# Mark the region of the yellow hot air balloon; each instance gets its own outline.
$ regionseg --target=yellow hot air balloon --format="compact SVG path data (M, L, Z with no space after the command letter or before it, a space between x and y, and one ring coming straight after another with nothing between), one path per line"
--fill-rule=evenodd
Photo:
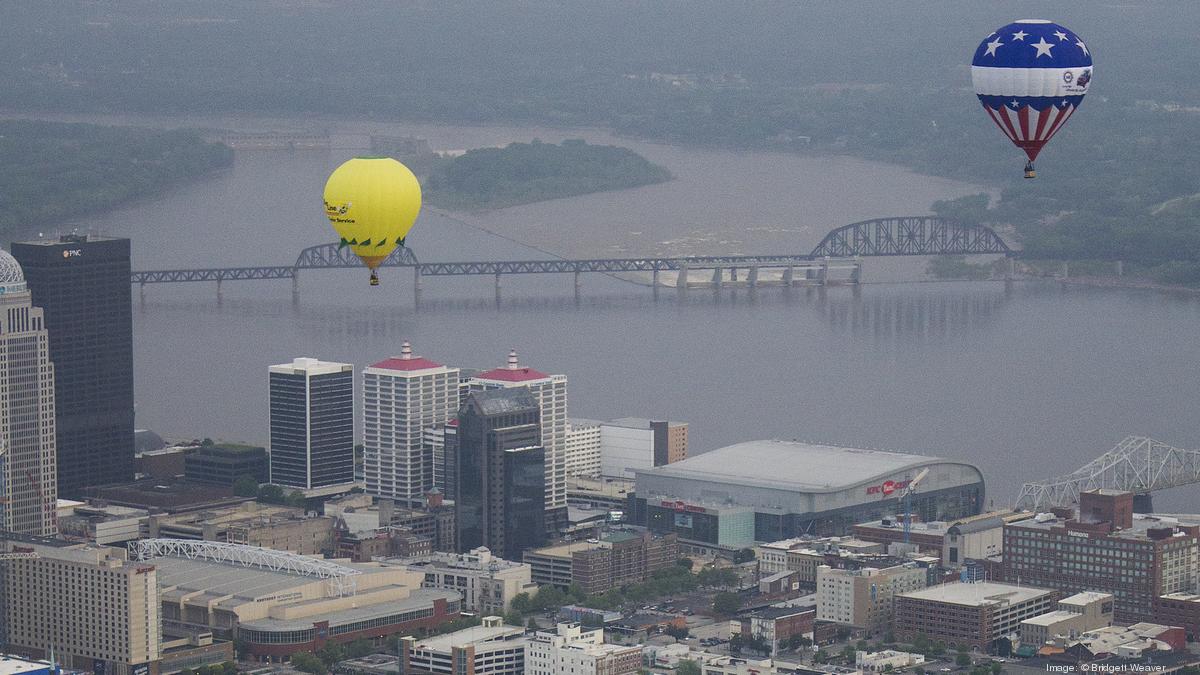
M340 238L340 246L349 246L371 271L371 286L380 284L375 270L397 246L402 244L421 208L421 192L419 183L411 171L397 160L385 157L356 157L342 164L329 176L324 189L324 206L326 214Z

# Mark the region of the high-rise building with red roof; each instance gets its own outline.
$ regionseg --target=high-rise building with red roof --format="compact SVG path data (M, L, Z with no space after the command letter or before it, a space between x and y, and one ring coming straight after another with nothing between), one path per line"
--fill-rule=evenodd
M364 475L367 493L418 507L424 504L426 491L433 485L433 457L424 451L423 436L426 428L442 426L457 413L459 398L459 370L415 355L409 343L404 342L399 355L371 365L363 371L364 443Z

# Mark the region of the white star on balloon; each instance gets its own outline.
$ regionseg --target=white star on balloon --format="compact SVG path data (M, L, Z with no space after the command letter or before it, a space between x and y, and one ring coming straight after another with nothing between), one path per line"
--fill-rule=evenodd
M1077 41L1076 44L1083 52L1085 55L1089 55L1089 51L1088 50L1082 41Z
M1054 45L1045 41L1042 37L1038 44L1029 45L1037 50L1036 58L1044 55L1053 58L1050 50L1051 50Z
M1015 109L1019 106L1019 102L1018 101L1014 99L1010 104L1011 107Z
M1061 31L1057 31L1053 34L1059 38L1060 42L1062 41L1066 41L1068 38L1067 34Z
M986 55L995 57L996 52L997 48L1002 45L1001 41L997 38L992 42L987 43Z
M1013 34L1013 40L1019 40L1024 41L1022 40L1029 35L1022 30L1018 32Z

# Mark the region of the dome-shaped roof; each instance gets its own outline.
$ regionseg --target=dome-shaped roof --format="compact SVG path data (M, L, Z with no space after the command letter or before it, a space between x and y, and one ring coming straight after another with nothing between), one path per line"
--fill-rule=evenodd
M8 252L0 248L0 292L17 292L26 290L26 284L22 268L18 261Z

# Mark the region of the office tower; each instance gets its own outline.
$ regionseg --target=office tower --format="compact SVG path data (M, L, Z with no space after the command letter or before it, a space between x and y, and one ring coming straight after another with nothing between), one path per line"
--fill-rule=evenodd
M49 358L55 365L55 409L58 494L67 497L78 497L86 486L130 481L134 474L134 406L129 239L87 235L67 235L58 239L12 243L12 253L24 270L34 306L42 308L49 337Z
M130 561L125 549L59 540L8 534L0 545L4 552L21 551L36 553L37 558L9 560L0 569L8 596L2 614L7 626L7 645L18 652L54 659L66 669L114 675L148 674L161 656L162 642L158 577L155 565Z
M296 358L293 362L269 367L270 397L270 483L308 491L324 488L318 492L330 492L353 484L354 454L353 365L345 363L325 362L310 358Z
M393 499L407 506L423 506L426 492L433 487L432 451L427 452L423 442L426 429L443 426L454 414L458 406L459 370L414 355L410 343L404 342L400 355L371 365L363 373L364 437L364 474L367 492L378 497Z
M495 389L522 387L530 389L538 403L541 419L541 441L545 448L546 524L548 532L557 532L566 525L566 448L568 419L567 414L567 375L549 375L519 364L516 350L509 352L506 366L479 373L470 378L469 386L472 391L483 391Z
M52 536L58 534L54 519L57 494L55 440L55 368L49 357L49 339L42 309L32 306L21 266L11 255L0 250L0 443L3 447L4 529L16 533Z
M524 388L471 393L458 415L459 424L456 436L447 438L447 453L455 453L456 491L455 497L459 553L484 546L508 560L520 560L522 551L540 545L545 538L543 517L545 512L544 451L540 439L540 415L537 399Z

